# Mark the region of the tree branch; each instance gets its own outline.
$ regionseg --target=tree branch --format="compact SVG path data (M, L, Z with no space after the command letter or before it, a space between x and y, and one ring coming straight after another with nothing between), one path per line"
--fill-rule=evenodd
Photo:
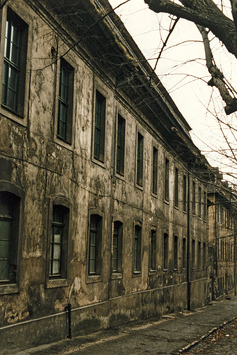
M224 44L229 52L233 54L237 59L237 34L235 26L233 21L223 14L213 2L208 0L204 1L198 0L194 1L186 0L181 0L184 6L178 5L173 2L169 0L144 0L151 10L158 13L161 12L167 13L187 20L199 25L210 29L216 37L220 39ZM231 0L236 2L237 0Z
M206 65L210 74L211 74L211 79L208 83L208 85L213 86L214 86L218 89L220 94L222 98L226 104L225 111L227 115L228 115L236 111L237 111L237 99L231 96L224 79L224 75L216 65L214 62L213 57L207 32L202 26L197 26L202 36L203 40L206 60Z

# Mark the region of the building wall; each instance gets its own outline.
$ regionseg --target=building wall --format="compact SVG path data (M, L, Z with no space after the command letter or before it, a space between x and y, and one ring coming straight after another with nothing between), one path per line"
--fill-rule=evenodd
M206 188L179 157L160 136L152 124L123 93L114 91L108 83L113 77L96 71L84 61L78 51L70 50L64 58L74 69L74 83L72 137L70 145L57 137L58 101L60 66L52 54L52 48L58 48L58 55L64 54L68 49L63 33L54 29L49 19L31 8L23 1L16 5L14 1L9 0L7 4L28 24L28 39L24 115L20 117L2 106L0 110L0 166L0 191L8 191L18 198L20 218L16 225L18 240L16 282L0 282L0 333L4 335L4 346L8 348L20 344L24 347L67 337L68 327L66 306L72 304L72 330L74 335L81 333L83 329L89 331L133 320L155 316L168 312L187 308L187 267L183 267L182 244L187 235L187 211L183 212L183 175L191 174L191 182L196 181L196 212L191 214L191 240L195 240L195 261L191 273L191 307L199 307L207 302L207 270L203 258L203 246L207 244L207 228L204 213L204 192ZM49 277L50 256L53 210L55 205L63 205L69 212L69 227L67 241L67 256L65 260L63 277ZM103 162L94 158L93 151L96 89L106 98L105 147ZM91 276L88 272L89 255L90 219L93 214L100 216L102 222L100 272ZM126 120L124 175L115 172L117 122L118 113ZM122 261L120 272L111 272L114 221L123 222ZM141 186L136 183L138 132L143 136L143 176ZM136 226L141 227L141 268L134 273L134 238ZM152 159L153 145L158 151L158 182L156 195L152 191ZM150 271L150 246L151 230L156 232L155 268ZM165 160L169 159L169 199L165 199ZM168 236L168 263L164 270L164 247L163 240L165 232ZM178 206L174 206L175 168L178 169ZM201 186L202 212L198 215L198 190ZM2 14L2 26L6 26L7 6L3 6ZM174 240L177 236L177 265L174 265ZM198 241L201 246L201 262L198 266ZM29 331L38 328L30 337L25 338ZM1 48L4 44L4 33L2 29ZM2 81L3 54L0 60Z

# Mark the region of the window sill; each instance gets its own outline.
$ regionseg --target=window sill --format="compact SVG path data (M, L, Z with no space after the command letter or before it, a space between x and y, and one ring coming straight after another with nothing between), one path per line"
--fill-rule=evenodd
M19 293L19 289L17 284L3 284L1 285L0 283L0 295L13 294Z
M14 112L3 105L1 105L0 108L0 114L11 120L16 122L21 125L26 127L27 125L27 121L25 117Z
M169 200L164 199L164 203L168 205L169 205Z
M139 183L135 183L135 187L140 190L143 191L143 186L138 184Z
M73 150L73 143L70 143L65 140L58 138L60 137L55 136L54 141L57 144L71 151Z
M53 288L64 287L68 286L68 281L65 279L51 279L47 281L46 286L47 289Z
M114 280L118 279L122 279L122 273L118 272L117 273L115 272L111 275L111 279Z
M105 162L98 159L94 157L92 157L92 162L97 165L104 169L105 169Z
M149 269L149 276L157 275L156 274L156 270L151 269L150 271Z
M133 271L133 277L141 277L141 271Z
M101 275L88 275L87 278L86 282L89 283L93 283L100 282L101 280Z

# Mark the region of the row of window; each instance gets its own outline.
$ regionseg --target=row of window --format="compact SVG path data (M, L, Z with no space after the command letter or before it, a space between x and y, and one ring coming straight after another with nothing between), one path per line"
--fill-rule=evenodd
M219 242L218 253L218 258L219 260L232 261L234 260L234 245L230 243L225 241L225 238L220 238Z
M17 279L17 268L19 229L20 207L20 198L12 193L3 190L0 194L0 281L15 283ZM60 205L53 205L52 216L52 231L50 236L49 255L49 266L48 270L49 278L66 278L68 253L69 221L69 216L70 210L68 206ZM100 275L102 263L101 253L103 234L103 217L97 214L91 214L89 227L88 272L89 275ZM123 244L123 224L120 220L113 223L112 242L112 269L114 273L122 273ZM142 255L142 225L138 223L134 227L133 254L133 273L141 273ZM157 233L155 228L150 231L150 271L156 271L157 267ZM206 246L203 242L201 251L201 242L198 240L197 253L197 267L201 268L201 253L203 256L203 267L206 267ZM168 269L168 261L169 239L168 234L164 234L163 245L163 268ZM174 235L173 242L173 265L174 269L178 269L179 251L178 237ZM186 238L182 238L182 267L186 269L186 255L187 251ZM195 246L196 240L192 240L192 262L194 268L196 255Z
M2 86L2 106L7 109L21 116L23 115L23 110L26 62L27 35L28 27L12 10L8 9L5 38L3 79ZM58 94L57 138L69 144L73 143L72 142L73 93L74 81L74 68L62 58L60 61L60 76ZM105 142L106 102L106 98L96 89L95 98L95 103L93 143L93 158L103 163L105 158ZM116 172L123 177L125 170L125 145L126 123L124 118L119 114L117 118L116 151ZM144 136L139 132L137 133L136 172L136 184L143 187L144 142ZM157 195L158 191L158 151L156 147L153 147L152 166L152 193ZM167 202L170 198L170 164L168 159L165 159L164 197ZM198 193L198 214L200 218L202 213L205 220L206 212L206 194L202 199L202 192L199 186ZM175 167L175 176L174 203L177 208L179 205L179 171ZM187 186L186 177L184 174L183 179L183 210L187 211ZM196 212L196 189L194 181L193 188L192 210L195 215ZM204 206L204 210L202 211L202 206Z

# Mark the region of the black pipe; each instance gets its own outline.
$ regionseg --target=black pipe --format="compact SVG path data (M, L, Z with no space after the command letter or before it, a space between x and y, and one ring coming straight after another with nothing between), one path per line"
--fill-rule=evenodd
M188 196L187 201L188 199L187 205L188 203L187 210L187 310L191 310L191 271L190 252L190 245L191 245L190 241L191 219L191 213L190 208L191 210L190 193L190 188L191 190L190 183L190 173L188 170Z
M67 306L66 305L66 309L68 312L68 322L69 332L67 337L70 339L72 339L72 335L71 324L71 305L69 302Z

